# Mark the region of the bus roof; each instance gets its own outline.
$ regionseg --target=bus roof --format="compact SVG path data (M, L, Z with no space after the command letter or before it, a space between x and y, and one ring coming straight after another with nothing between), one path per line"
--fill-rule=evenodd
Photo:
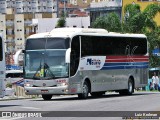
M69 37L71 38L77 35L85 35L100 36L110 36L125 37L143 37L141 38L145 37L145 38L147 37L143 34L128 34L130 33L124 34L112 32L108 32L107 30L103 29L86 28L85 28L56 28L54 29L50 32L40 33L29 36L28 38L37 38L52 37Z

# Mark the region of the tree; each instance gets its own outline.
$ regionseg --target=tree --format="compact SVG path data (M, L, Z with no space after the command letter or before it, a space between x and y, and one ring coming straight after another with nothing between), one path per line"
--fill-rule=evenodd
M102 16L98 18L94 21L92 26L94 27L92 28L103 28L109 31L116 32L121 32L121 24L120 17L115 13L111 13L105 16Z
M160 13L160 6L157 4L151 4L147 6L145 10L141 12L140 10L140 6L136 4L128 4L130 5L126 5L125 8L124 12L125 14L124 26L123 30L126 32L127 31L131 33L145 33L149 30L150 31L154 30L157 26L154 20L153 20L155 16L159 11Z
M65 27L66 22L64 17L63 17L59 18L59 19L57 23L56 27L60 28L61 27Z
M149 51L150 59L149 57L150 61L150 65L151 67L155 67L160 66L160 57L157 56L152 54L153 50L157 48L159 49L160 47L160 27L157 27L157 28L150 32L147 32L146 34L148 38L149 44L150 42L149 47Z
M116 13L112 13L106 16L100 17L96 19L93 23L93 27L96 28L103 28L108 30L109 31L126 33L141 33L146 35L148 39L149 43L150 62L150 66L153 67L160 66L160 58L152 54L152 52L156 47L160 48L160 26L157 26L156 21L155 23L154 18L159 11L160 13L160 5L158 4L151 4L146 7L144 11L142 11L140 10L140 6L137 4L129 4L125 6L124 11L124 18L121 23L120 20L117 14Z
M136 4L130 4L126 6L125 7L125 11L124 9L125 15L125 20L124 18L123 28L124 32L137 33L141 33L146 34L149 42L149 50L150 58L149 56L150 62L150 67L155 67L160 65L160 59L159 57L152 54L152 52L155 48L159 48L160 46L160 26L159 28L154 20L155 15L159 12L160 12L160 5L156 4L151 4L146 7L144 11L140 11L140 7Z

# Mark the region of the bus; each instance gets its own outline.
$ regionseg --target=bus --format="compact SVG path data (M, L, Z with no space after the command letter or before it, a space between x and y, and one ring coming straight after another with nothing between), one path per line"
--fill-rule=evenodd
M15 82L23 80L23 70L6 70L6 82L9 83L15 83Z
M134 91L135 88L144 86L147 84L148 74L148 52L147 48L148 44L146 35L140 34L124 34L109 32L103 29L81 28L57 28L47 33L40 33L32 35L27 38L24 53L24 81L25 93L29 95L40 94L44 100L50 100L53 95L63 95L70 94L72 95L77 94L79 99L83 99L87 98L90 93L92 97L93 96L99 96L103 95L107 91L114 91L119 92L120 95L131 95Z
M4 45L2 35L0 32L0 96L1 98L5 96L5 82L4 84L5 76L5 57L4 52L5 54L4 49Z

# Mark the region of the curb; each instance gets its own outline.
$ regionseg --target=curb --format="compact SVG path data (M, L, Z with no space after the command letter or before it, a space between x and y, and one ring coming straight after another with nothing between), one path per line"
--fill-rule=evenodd
M2 98L0 98L0 101L6 101L13 100L17 100L30 99L36 99L34 98L32 98L20 96L6 96ZM36 97L36 98L40 98L41 97Z

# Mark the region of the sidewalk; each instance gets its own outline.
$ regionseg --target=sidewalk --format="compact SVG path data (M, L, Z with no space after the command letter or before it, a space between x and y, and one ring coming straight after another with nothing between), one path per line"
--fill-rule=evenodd
M19 100L19 99L30 99L22 96L4 96L3 98L0 98L0 101L6 101L6 100ZM31 99L31 98L30 98Z

